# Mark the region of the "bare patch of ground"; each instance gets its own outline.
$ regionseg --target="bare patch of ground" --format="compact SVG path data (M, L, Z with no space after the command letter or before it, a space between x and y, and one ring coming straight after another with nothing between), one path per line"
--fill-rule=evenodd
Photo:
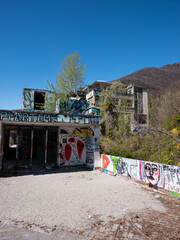
M174 199L167 196L160 195L154 194L154 197L159 196L159 199L162 203L167 209L167 211L163 212L155 210L146 210L139 212L132 212L117 220L113 220L113 218L109 221L108 225L103 225L102 222L97 220L91 228L91 234L90 232L91 239L96 240L104 239L119 240L124 240L129 239L138 240L142 239L143 240L180 240L180 200ZM103 227L104 231L101 231Z
M66 232L73 235L68 239L78 239L74 234L78 235L80 239L149 239L169 239L170 233L174 234L174 239L178 239L179 235L178 231L179 225L179 211L180 207L162 195L156 199L154 192L147 190L143 187L132 182L119 177L110 176L104 173L90 172L74 172L40 175L33 175L5 178L0 178L0 187L1 191L0 200L0 218L1 222L0 227L8 226L13 228L15 226L20 229L46 234L46 238L40 235L38 239L58 239L58 231ZM3 232L3 236L6 236L6 232ZM0 239L2 235L0 230ZM22 237L20 239L28 239ZM7 235L10 234L7 230ZM159 237L164 235L165 237Z

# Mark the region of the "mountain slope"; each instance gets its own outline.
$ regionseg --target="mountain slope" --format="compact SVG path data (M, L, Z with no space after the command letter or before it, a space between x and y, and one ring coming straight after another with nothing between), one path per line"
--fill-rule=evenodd
M180 62L172 64L169 64L159 68L153 67L146 67L135 72L131 74L118 79L113 81L120 81L126 85L132 83L138 85L145 86L145 87L157 90L164 91L170 88L179 88L180 86Z

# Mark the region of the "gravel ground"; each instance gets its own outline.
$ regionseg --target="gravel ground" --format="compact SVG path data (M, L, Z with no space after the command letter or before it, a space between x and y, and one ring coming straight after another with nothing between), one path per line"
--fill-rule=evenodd
M128 215L128 213L137 212L141 213L148 210L152 209L152 211L166 212L166 209L158 198L157 200L151 191L147 191L140 185L135 184L131 181L126 180L120 177L114 177L103 173L99 173L95 171L84 171L79 172L68 172L52 174L19 176L6 178L0 178L0 187L1 191L0 200L0 225L1 229L17 227L20 229L19 233L25 231L22 229L31 229L33 234L46 233L48 239L56 239L55 235L57 236L59 231L68 234L79 234L79 238L74 235L68 235L67 239L82 239L80 236L88 237L92 231L92 227L94 223L102 223L107 226L109 221L114 221ZM0 231L0 239L12 239L6 237L9 231ZM33 237L33 239L42 239L39 237ZM32 239L26 237L20 239ZM30 232L26 233L27 237ZM53 238L51 234L55 234ZM103 228L99 231L104 231ZM65 237L61 239L66 239Z

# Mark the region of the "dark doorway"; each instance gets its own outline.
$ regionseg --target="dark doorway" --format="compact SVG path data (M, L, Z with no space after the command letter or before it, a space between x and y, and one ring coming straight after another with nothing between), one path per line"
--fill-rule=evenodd
M32 166L42 166L43 168L44 164L45 150L45 129L43 128L34 128L34 132L33 145L33 153Z
M30 157L31 141L31 134L32 128L30 127L21 127L20 130L20 135L19 152L19 156L18 167L21 167L28 168L30 163Z
M48 136L47 153L47 164L52 166L56 166L57 160L57 137L58 129L54 127L55 128L49 128L48 131Z
M8 170L14 169L14 168L16 164L16 160L17 138L18 128L14 126L5 126L4 129L4 144L3 149L4 153L3 158L3 169Z

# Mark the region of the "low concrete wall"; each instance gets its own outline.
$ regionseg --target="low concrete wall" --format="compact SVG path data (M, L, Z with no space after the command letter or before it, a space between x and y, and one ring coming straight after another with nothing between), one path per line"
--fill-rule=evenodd
M107 155L101 155L101 167L103 171L112 173L116 175L120 175L129 177L129 178L149 184L150 187L152 187L164 189L168 191L172 191L180 193L180 167L157 163L131 159L126 158Z

